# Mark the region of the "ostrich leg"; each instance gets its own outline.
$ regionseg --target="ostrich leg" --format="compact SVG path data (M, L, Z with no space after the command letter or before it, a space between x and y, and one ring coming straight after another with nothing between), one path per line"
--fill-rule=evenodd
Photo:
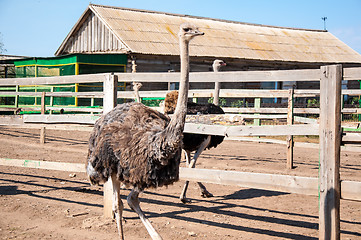
M123 228L122 223L122 216L123 208L123 203L120 197L120 182L114 177L112 178L113 190L113 207L112 205L114 215L115 215L118 230L119 238L122 240L124 240Z
M149 220L146 218L143 212L140 207L140 202L138 197L140 192L137 188L133 188L130 194L128 195L127 200L128 204L132 210L133 210L138 214L140 218L147 230L153 240L162 240L161 236L159 235L151 224Z
M189 163L190 156L190 152L188 151L186 151L186 157L187 163L189 168L194 168L196 163L197 159L204 150L209 144L211 139L211 136L208 136L203 142L198 149L194 155L192 160ZM180 196L180 200L184 203L187 203L191 201L186 198L186 193L189 183L189 181L186 181L182 192ZM207 191L206 187L201 183L199 182L197 182L199 186L203 197L212 197L213 195Z

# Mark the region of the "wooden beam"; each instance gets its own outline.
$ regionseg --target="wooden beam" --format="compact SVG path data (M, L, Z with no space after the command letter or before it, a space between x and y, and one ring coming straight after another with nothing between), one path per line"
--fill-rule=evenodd
M232 137L235 136L277 136L298 135L319 135L318 124L286 125L282 125L250 126L229 126L215 125L211 125L192 123L186 123L185 126L184 132L191 133L206 134L224 136Z
M261 71L250 71L220 72L216 73L212 72L190 72L190 82L260 82L260 81L264 82L271 81L269 82L280 81L278 82L287 81L320 81L319 69L307 69L305 70L283 70ZM115 73L118 77L120 82L131 82L135 81L144 82L179 82L180 77L180 73L142 73L138 72L136 73Z
M305 117L294 116L294 121L297 122L311 124L316 124L318 123L318 119L307 118Z
M107 75L107 77L104 83L103 92L104 90L103 107L103 114L105 114L109 112L116 106L117 100L117 90L118 78L116 75L110 74L112 75ZM114 217L112 209L113 183L111 177L109 177L108 181L104 183L103 195L104 207L104 217L110 218L114 218Z
M340 175L339 171L340 165L341 122L341 91L342 69L342 65L321 66L321 78L320 87L321 91L320 100L320 107L321 111L320 116L320 158L319 181L319 239L340 239L340 181Z
M86 124L94 124L96 120L100 117L99 115L79 114L72 114L48 115L32 114L30 115L23 115L23 122L26 123L46 123L50 124L51 123L53 124L58 123L62 124L65 123Z
M361 182L352 181L348 181L342 180L341 183L341 199L360 201L361 201Z
M287 163L286 165L287 169L293 169L293 150L294 146L293 135L287 135L286 142L287 140ZM287 125L293 125L294 121L293 117L294 109L294 90L293 88L289 90L288 101L288 108L287 121Z
M46 110L45 107L46 109L45 98L45 92L42 92L41 99L41 115L45 116L44 115ZM45 144L46 130L44 126L43 125L40 129L40 144Z
M61 171L78 172L85 172L85 164L72 163L58 162L40 161L36 160L24 160L18 159L0 158L0 165L9 166L21 167L32 168Z
M317 178L303 177L284 175L245 172L227 171L210 169L188 168L180 168L180 179L198 182L204 182L216 184L233 185L243 187L277 191L310 195L317 196Z
M43 77L21 78L5 78L0 81L0 86L6 86L27 85L36 85L47 84L51 85L58 84L81 83L83 83L103 82L108 74L100 73L102 74L97 74L75 75L65 76Z
M258 97L254 99L254 108L256 111L261 108L261 98ZM261 119L259 118L255 118L253 122L253 125L256 126L260 126L261 124Z
M93 130L93 126L89 125L66 124L23 124L5 125L1 125L1 122L0 124L0 128L14 128L33 129L39 129L43 126L44 126L48 129L55 130L74 131L85 131L89 132Z
M180 167L180 179L201 182L226 185L232 185L241 187L254 188L275 191L303 194L317 196L317 178L272 174L231 171L209 169L189 168ZM0 158L0 165L7 166L32 168L61 171L76 172L85 173L85 165L77 163L53 162L45 161L31 160ZM341 193L342 199L361 201L361 182L341 180L342 191Z
M344 133L342 136L342 142L361 142L361 133Z
M360 80L361 78L361 68L359 67L357 68L344 68L343 71L343 79L346 80Z
M47 92L45 93L47 97L71 97L90 98L103 98L103 93L101 92ZM42 93L43 92L13 92L8 91L4 92L0 92L0 96L4 97L19 96L36 96L41 97Z
M259 113L272 114L270 113L276 114L280 114L282 113L287 114L287 108L261 108L257 109L251 108L237 108L223 107L225 108L221 108L227 113ZM319 114L319 108L294 108L294 113L297 114Z

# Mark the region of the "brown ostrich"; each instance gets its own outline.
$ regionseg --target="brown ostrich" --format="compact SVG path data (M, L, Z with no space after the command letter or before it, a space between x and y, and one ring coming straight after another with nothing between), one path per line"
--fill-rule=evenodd
M209 149L218 145L223 142L224 137L220 136L200 134L196 134L184 133L183 144L183 148L186 154L186 159L188 167L194 168L196 163L197 159L200 155L205 149ZM191 115L202 114L225 114L221 107L215 105L210 103L206 104L199 104L191 102L188 102L187 107L187 114ZM172 91L167 94L164 103L164 110L165 114L170 114L174 113L175 107L177 103L178 95L178 91ZM201 191L201 197L211 197L213 196L206 188L201 182L197 182L198 185ZM180 200L184 203L190 202L190 200L186 198L186 192L190 181L186 181L184 187L180 196ZM215 60L213 66L213 67L218 69L226 64L221 60ZM191 152L195 151L192 161L191 158Z
M98 184L112 178L113 186L113 210L115 215L120 238L124 239L122 220L123 203L120 197L120 183L133 187L127 198L128 205L137 213L145 226L152 239L162 239L145 216L140 207L139 195L144 189L165 186L171 184L179 179L179 168L188 94L189 82L189 41L196 36L203 35L194 25L187 23L181 25L179 35L181 67L180 92L176 109L172 119L139 103L127 103L119 105L96 122L89 140L89 147L86 170L92 184Z

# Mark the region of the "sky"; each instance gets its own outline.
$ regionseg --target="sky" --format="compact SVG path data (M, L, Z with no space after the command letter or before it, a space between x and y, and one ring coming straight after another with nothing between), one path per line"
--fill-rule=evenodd
M327 17L326 27L329 32L347 44L361 55L361 20L359 16L361 9L361 0L281 0L184 0L180 1L168 0L92 0L91 3L105 5L141 9L222 19L250 23L286 27L313 29L324 29L324 22L321 17ZM90 0L0 0L0 41L3 45L4 50L1 54L37 57L52 57L69 32L89 5Z

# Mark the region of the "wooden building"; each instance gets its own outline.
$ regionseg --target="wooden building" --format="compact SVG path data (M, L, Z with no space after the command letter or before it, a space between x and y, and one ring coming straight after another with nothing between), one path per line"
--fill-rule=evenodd
M211 71L211 66L214 59L222 59L228 63L224 71L286 69L318 68L322 65L331 64L342 64L346 67L361 66L361 55L352 49L329 32L322 30L299 29L253 24L217 19L152 11L106 6L90 4L66 37L56 52L56 56L71 54L98 54L121 53L127 55L128 61L126 71L130 72L136 67L136 72L156 72L179 71L179 55L178 36L179 26L184 22L191 22L198 26L205 35L191 42L190 49L191 71ZM260 84L260 88L287 88L287 83L274 85ZM243 85L237 86L232 85L233 89L247 87ZM301 88L308 88L313 87L308 85Z
M131 9L90 4L66 37L56 52L56 56L74 53L123 53L128 55L128 59L136 59L137 71L141 72L148 71L167 71L172 70L177 71L179 67L179 60L178 33L180 24L184 22L191 22L198 26L205 35L192 41L190 49L192 67L192 71L208 71L212 61L216 58L221 58L227 62L230 70L267 69L317 68L321 65L339 63L349 66L361 66L361 55L352 49L329 32L322 30L296 29L252 24L216 19L151 11Z

